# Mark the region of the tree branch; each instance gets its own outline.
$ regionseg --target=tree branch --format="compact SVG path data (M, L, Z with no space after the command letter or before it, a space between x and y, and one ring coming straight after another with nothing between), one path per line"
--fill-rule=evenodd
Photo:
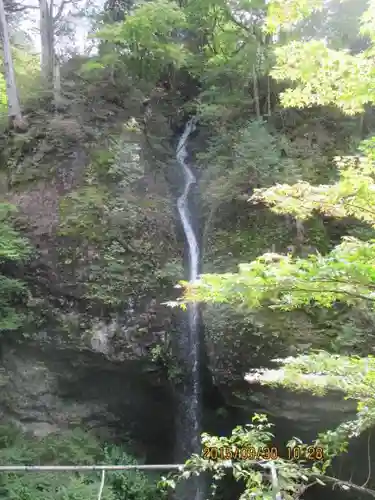
M308 293L314 293L318 292L322 294L327 293L334 294L339 295L337 294L342 294L351 296L372 302L375 302L375 298L368 297L359 293L352 292L343 290L331 290L303 289L297 288L299 289L291 289L279 290L280 292L285 293L301 292Z
M15 4L6 9L7 12L10 13L18 12L22 12L28 9L38 10L39 8L38 6L26 5L19 4Z
M364 284L357 281L353 281L337 279L315 279L311 282L314 283L338 283L346 285L357 286L355 285L360 286L373 290L375 289L375 285L369 284Z
M241 21L237 20L234 14L233 13L229 13L229 15L230 21L231 21L237 26L248 33L254 36L255 36L254 31L252 26L247 26L241 23Z
M314 475L310 477L312 477L320 480L323 481L334 483L339 486L344 486L350 489L352 489L361 493L366 494L374 498L375 498L375 491L358 485L352 483L348 481L345 481L334 478L329 476L322 475Z
M375 217L375 212L372 210L368 209L364 207L361 207L349 202L348 206L351 207L356 208L362 211L369 213Z
M283 293L287 293L289 294L299 292L310 294L317 293L322 294L327 293L337 295L341 294L350 296L371 302L375 302L375 298L365 296L359 293L343 290L331 289L325 290L296 288L298 289L288 288L283 289L277 289L278 292ZM266 287L261 287L251 286L251 289L262 289L266 291ZM227 302L231 302L234 300L238 301L237 297L233 297ZM233 294L236 295L236 291L234 291ZM268 300L272 300L271 296ZM211 302L208 299L207 302ZM197 287L199 290L200 286Z
M62 2L61 2L57 12L55 16L53 18L53 22L55 23L60 19L65 6L72 3L72 0L62 0Z

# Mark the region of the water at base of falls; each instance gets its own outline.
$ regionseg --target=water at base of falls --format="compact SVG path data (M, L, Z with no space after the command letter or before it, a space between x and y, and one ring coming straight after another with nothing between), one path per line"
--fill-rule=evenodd
M184 461L189 458L191 454L196 453L200 454L201 389L200 378L200 346L199 323L199 305L194 302L188 305L185 317L186 325L182 330L180 337L180 354L189 373L180 397L180 401L178 413L177 436L180 459ZM189 281L193 282L198 278L199 260L199 245L192 225L188 199L191 187L197 182L187 162L188 153L186 146L189 136L195 129L195 118L191 118L187 123L178 143L176 154L177 160L183 172L185 182L183 192L177 202L178 211L188 245L189 257ZM204 500L203 481L198 478L190 481L178 491L178 500Z

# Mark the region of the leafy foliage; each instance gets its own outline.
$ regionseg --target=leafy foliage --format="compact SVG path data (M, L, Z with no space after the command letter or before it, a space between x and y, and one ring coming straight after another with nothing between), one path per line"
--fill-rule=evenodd
M116 44L118 54L135 74L144 79L157 79L161 69L170 64L178 67L182 65L186 57L184 46L178 38L178 31L185 28L185 18L181 9L174 3L164 0L156 0L156 1L144 3L137 8L121 23L104 27L96 36L103 40Z
M16 264L26 260L31 255L31 248L27 240L23 237L14 228L12 224L12 214L16 209L11 205L2 203L0 206L0 303L0 331L15 330L21 325L25 317L17 308L17 304L21 304L27 301L27 289L24 283L17 279L6 276L6 268L11 263Z
M93 436L80 430L69 431L58 435L52 434L42 438L36 438L24 434L17 428L4 424L0 429L0 452L1 462L9 464L56 465L93 465L99 463L127 463L137 464L136 460L131 456L119 448L103 448ZM57 499L62 500L81 500L97 496L100 484L100 478L97 473L84 473L55 472L39 473L34 472L22 474L10 473L2 474L0 480L0 495L10 499L34 500L36 498L43 500ZM154 485L142 472L108 473L102 496L112 500L119 500L126 496L135 500L150 500L162 497Z
M299 21L305 18L314 11L323 9L324 4L323 0L289 0L285 1L279 0L272 0L269 5L267 16L267 29L272 32L276 32L279 28L289 28Z
M343 50L333 50L328 48L323 40L312 40L308 42L292 42L276 49L277 64L272 73L273 77L279 80L288 80L296 83L296 88L286 90L281 97L284 105L302 107L316 105L336 105L346 113L351 115L362 112L365 104L374 102L373 87L374 70L373 61L373 47L365 50L354 56ZM363 14L361 33L373 38L375 32L372 3L370 2L368 10Z
M248 122L243 127L225 135L219 135L211 140L207 152L199 155L201 162L207 164L208 162L212 163L203 174L202 183L207 193L206 203L225 203L240 195L244 192L248 192L249 185L268 185L277 179L283 179L286 175L293 176L293 166L292 162L281 157L281 141L271 135L267 130L264 123Z
M291 500L303 490L303 485L308 482L309 467L301 467L303 461L299 464L281 458L272 456L275 452L272 443L273 434L269 431L272 426L265 415L254 414L252 422L244 427L240 426L234 428L230 437L216 437L206 433L202 433L203 456L194 455L186 462L183 473L167 478L163 478L162 485L174 488L177 482L189 478L196 472L211 471L213 479L211 485L212 495L217 491L218 485L227 473L228 469L232 470L234 479L243 485L243 491L238 500L244 500L248 498L272 500L278 492L286 500ZM276 467L278 475L276 484L272 479L272 474L265 475L264 471L270 467ZM263 461L259 456L265 457ZM267 456L272 457L267 460Z
M30 100L40 95L40 66L39 55L32 50L31 47L23 46L18 46L13 48L13 60L16 76L18 89L21 101Z
M276 360L282 365L281 369L256 371L245 376L249 382L259 381L268 385L283 386L298 391L308 390L317 395L323 395L329 390L337 390L343 392L347 399L358 401L357 410L357 415L355 420L345 422L336 429L319 435L316 444L323 447L326 458L322 471L326 471L335 456L347 450L350 439L359 435L372 426L375 418L375 408L373 394L375 379L375 359L371 356L364 358L353 356L331 355L325 352L319 352L310 354Z
M361 18L368 7L368 0L329 0L323 4L322 8L315 10L307 17L297 24L297 28L293 30L293 38L306 40L315 39L325 40L329 48L336 49L349 49L351 54L360 52L368 47L368 37L360 33L361 22Z
M6 115L7 111L7 107L6 88L6 84L5 79L2 74L0 77L0 90L1 94L0 103L0 114L2 115Z
M240 264L238 273L204 274L193 284L183 283L185 290L184 301L197 301L232 304L252 313L263 306L288 311L299 309L310 311L317 307L332 308L347 306L373 312L374 294L374 240L344 237L339 245L324 255L315 252L303 258L292 254L267 253L246 264ZM335 105L348 116L363 112L365 104L373 103L373 47L354 56L344 50L333 50L322 40L292 41L274 51L277 59L272 75L276 79L291 82L296 85L282 93L282 104L286 107L328 106ZM320 352L280 360L283 368L250 374L246 380L269 385L280 385L295 390L308 390L316 394L323 394L328 390L341 390L346 398L358 401L356 420L342 423L337 429L319 435L316 443L324 447L327 461L305 474L324 474L335 456L347 450L349 440L375 424L375 416L372 398L374 373L373 358L336 355ZM361 144L354 157L337 157L338 178L334 184L317 185L301 180L293 184L278 184L270 188L257 189L249 201L269 206L277 215L290 214L301 222L322 214L326 217L361 221L374 229L374 170L373 137ZM268 11L267 28L274 33L280 28L292 30L301 20L323 7L323 2L308 2L295 0L287 3L271 2ZM362 19L362 33L372 39L375 31L372 1ZM250 485L244 495L252 491Z
M322 185L314 186L306 182L300 182L294 185L277 185L265 190L256 190L252 198L253 202L267 202L275 213L288 213L301 220L305 220L318 212L331 217L342 218L347 218L351 217L362 221L374 227L375 223L374 196L375 186L373 177L374 169L371 158L367 157L348 157L344 158L337 158L340 178L337 183L330 185Z
M277 64L271 75L278 80L289 80L297 83L296 88L286 90L281 96L282 104L287 107L292 106L301 107L320 105L336 105L348 114L354 114L362 112L366 103L373 102L374 97L371 92L373 77L373 67L367 56L363 54L354 56L342 51L337 51L327 48L324 42L319 40L315 40L308 42L293 42L276 50Z
M304 305L317 304L324 307L331 306L337 301L344 301L352 305L364 300L371 303L374 299L373 287L374 240L364 242L348 236L343 242L327 255L311 255L306 259L295 259L291 256L266 254L248 265L242 263L238 274L212 275L204 275L196 288L198 292L197 298L216 302L225 301L241 302L249 307L258 307L261 303L268 302L273 307L280 307L286 310ZM312 216L316 211L332 217L351 217L359 219L375 227L375 202L372 163L369 158L347 159L340 159L340 179L336 184L316 186L303 182L293 185L277 185L268 189L257 190L251 199L256 202L267 202L275 213L289 213L302 220ZM366 148L372 143L367 141Z
M120 471L112 472L108 478L108 484L113 491L115 500L120 500L124 498L128 498L136 500L161 500L165 497L157 487L150 474L147 475L141 471L137 470L132 470L125 473ZM104 450L104 462L113 465L119 464L120 465L124 464L135 465L138 463L136 459L118 447L106 447Z
M13 61L17 83L17 87L21 101L31 100L40 94L40 88L39 69L40 65L39 56L33 52L29 46L18 46L14 45L12 48L12 53ZM5 124L7 112L7 100L4 74L0 74L0 88L1 92L0 103L0 117ZM0 57L0 67L3 66L3 61Z
M240 264L238 273L219 275L203 275L199 283L191 287L185 283L187 290L186 300L203 300L213 302L239 302L250 308L258 307L264 303L273 308L280 308L284 310L289 310L306 305L319 305L323 307L330 307L338 301L353 305L366 301L374 302L374 276L373 271L375 251L375 242L364 243L352 238L347 238L331 252L327 256L311 255L305 259L294 259L290 256L286 256L275 254L265 254L250 264Z
M203 276L199 284L193 287L199 292L196 298L215 301L238 300L252 307L257 307L264 301L270 301L272 307L279 306L289 309L314 302L328 307L338 300L354 301L363 298L372 301L371 284L372 241L365 243L353 240L346 240L328 256L312 255L307 259L294 259L290 256L267 255L258 259L249 265L241 265L239 274L213 275ZM318 211L333 217L354 217L372 225L374 221L373 203L374 197L372 140L368 140L361 146L366 157L348 158L338 158L337 162L340 170L340 180L334 185L313 186L305 182L300 182L292 186L278 185L272 188L257 190L251 200L266 202L277 213L290 213L299 219L305 219ZM312 94L324 104L333 102L342 107L349 113L353 112L355 106L361 107L364 102L361 98L361 85L365 79L363 73L349 72L340 75L321 70L321 61L317 58L318 77L312 78L305 65L306 57L306 50L312 50L313 55L317 49L316 42L298 42L296 60L298 64L294 73L290 66L290 50L292 46L287 45L281 49L285 57L288 52L288 61L280 62L276 72L283 68L287 70L289 79L301 79L310 85L319 82ZM339 96L324 97L325 88L320 86L319 77L324 87L330 80L353 86L347 94L351 104L347 108L343 101L337 102L344 94L340 88ZM295 95L298 105L302 106L312 102L310 98L306 101L302 95ZM307 5L297 2L291 3L303 12ZM338 68L337 64L329 60L327 68ZM331 52L319 44L320 49L324 48L328 57ZM194 291L190 296L188 288L188 299L194 299ZM330 289L332 283L339 286L334 290ZM359 56L352 57L356 64L359 60ZM358 78L352 82L352 76L358 74ZM363 18L372 19L368 12ZM287 76L279 73L279 78Z

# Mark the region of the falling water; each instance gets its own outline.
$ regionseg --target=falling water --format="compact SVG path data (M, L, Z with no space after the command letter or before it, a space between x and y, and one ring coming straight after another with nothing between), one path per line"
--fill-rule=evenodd
M181 136L177 147L176 156L179 163L183 170L185 178L185 188L177 203L179 213L187 240L189 248L189 281L194 282L197 278L198 274L199 254L199 248L195 234L191 224L191 218L188 206L188 197L191 186L196 183L196 179L189 167L186 161L188 155L186 145L189 136L196 128L194 117L186 124L184 132Z
M190 303L187 308L187 333L183 338L185 360L190 371L189 381L184 390L183 399L179 414L180 422L179 439L184 439L185 443L181 447L186 454L200 453L200 384L199 361L200 344L199 335L199 311L197 303ZM188 245L189 255L189 281L193 282L198 278L199 258L199 248L197 240L192 224L188 200L191 187L196 183L196 179L187 163L188 152L186 147L189 136L196 129L196 121L193 117L187 123L178 143L176 154L177 160L184 174L185 183L183 192L178 199L177 204L179 214ZM193 487L195 500L200 500L204 497L198 481Z

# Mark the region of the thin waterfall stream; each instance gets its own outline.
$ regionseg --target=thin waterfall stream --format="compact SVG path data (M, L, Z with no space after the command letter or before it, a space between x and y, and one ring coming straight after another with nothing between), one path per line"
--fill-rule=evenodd
M191 217L188 205L188 198L191 186L196 183L196 179L188 165L187 160L188 154L186 146L189 137L196 127L196 120L193 118L188 121L177 145L176 156L179 164L183 169L185 180L185 185L183 193L178 199L177 203L178 209L185 235L187 239L189 250L189 281L193 282L198 278L199 255L199 248L196 236L191 223Z
M180 425L179 434L184 436L184 451L190 453L200 453L200 422L201 408L200 357L199 310L199 304L192 303L187 306L187 330L183 335L185 360L190 372L187 385L185 384L183 400L180 411ZM189 208L189 196L192 186L196 183L196 179L187 162L188 154L186 146L190 135L196 128L196 118L192 117L187 123L178 143L176 151L176 158L183 172L185 182L184 189L176 204L188 246L189 259L188 270L189 282L195 282L198 276L200 254L198 241L193 227L191 214ZM189 498L200 500L204 498L203 491L199 482L193 485L194 490ZM185 455L185 459L190 458Z

